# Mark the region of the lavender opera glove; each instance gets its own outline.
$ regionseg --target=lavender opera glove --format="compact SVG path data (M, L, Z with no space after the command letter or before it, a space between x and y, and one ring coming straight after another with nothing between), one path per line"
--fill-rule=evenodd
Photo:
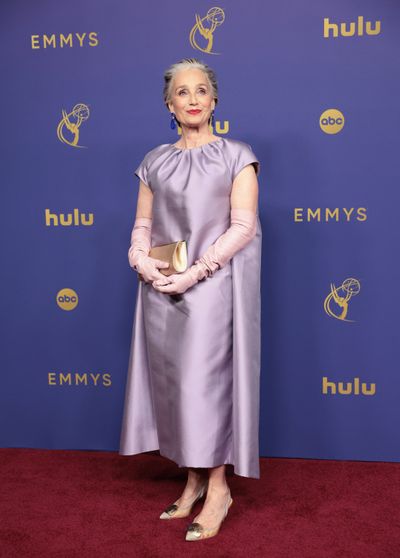
M152 219L142 217L136 218L131 237L131 245L128 252L128 258L131 267L141 274L146 282L151 282L158 279L161 279L165 276L159 272L157 268L168 268L169 266L168 262L153 258L148 256L151 246L151 237Z
M220 236L192 266L184 272L170 275L159 280L155 280L152 284L155 289L168 294L180 294L185 292L189 288L205 277L209 277L217 270L225 266L235 254L250 242L256 234L257 226L257 219L256 215L252 210L239 208L232 208L230 213L231 215L231 224L228 230Z

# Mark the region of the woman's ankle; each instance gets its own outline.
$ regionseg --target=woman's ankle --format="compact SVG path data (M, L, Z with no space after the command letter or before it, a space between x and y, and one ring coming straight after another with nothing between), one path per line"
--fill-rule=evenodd
M230 491L229 485L225 482L214 482L210 480L208 484L208 493L218 495L226 495L231 492Z
M201 472L197 472L189 471L186 486L187 489L195 491L198 491L201 486L202 486L206 483L207 479L207 475Z

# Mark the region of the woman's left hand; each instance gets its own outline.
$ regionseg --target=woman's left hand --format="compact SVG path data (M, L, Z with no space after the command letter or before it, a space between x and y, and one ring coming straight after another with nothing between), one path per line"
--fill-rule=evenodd
M172 274L164 278L166 279L158 279L152 282L153 287L160 292L168 294L181 294L183 293L197 282L197 278L191 273L189 267L185 272Z

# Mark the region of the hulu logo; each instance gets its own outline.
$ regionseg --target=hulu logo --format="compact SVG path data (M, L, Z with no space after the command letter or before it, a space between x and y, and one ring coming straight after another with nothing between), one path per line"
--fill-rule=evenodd
M358 16L357 21L357 27L355 22L345 23L347 22L341 22L338 24L334 23L330 23L329 18L324 18L323 35L324 38L335 38L339 36L344 37L370 35L378 35L381 31L381 22L377 20L373 29L370 21L366 21L364 26L364 20L363 16Z
M93 225L94 220L93 213L89 213L87 217L85 213L81 213L76 207L73 211L73 213L61 213L59 214L55 213L51 213L49 209L45 208L45 226L66 226L89 226Z
M325 395L329 394L334 395L338 394L339 395L375 395L376 391L376 383L370 383L368 388L366 381L360 383L360 379L356 377L353 382L340 382L328 381L328 377L322 377L322 393Z

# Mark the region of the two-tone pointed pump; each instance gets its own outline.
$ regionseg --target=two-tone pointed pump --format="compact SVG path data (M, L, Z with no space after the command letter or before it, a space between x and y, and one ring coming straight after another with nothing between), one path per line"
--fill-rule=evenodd
M220 523L216 526L212 528L206 528L202 525L195 521L189 525L187 529L186 534L185 540L190 541L196 541L212 537L218 534L222 524L227 515L229 509L233 502L230 491L227 500L225 504L225 508L223 517Z
M166 508L159 517L162 519L171 519L182 518L186 517L190 514L192 509L196 502L200 500L204 495L207 491L208 487L208 479L201 487L197 493L194 500L190 504L186 506L182 506L178 504L178 500Z

